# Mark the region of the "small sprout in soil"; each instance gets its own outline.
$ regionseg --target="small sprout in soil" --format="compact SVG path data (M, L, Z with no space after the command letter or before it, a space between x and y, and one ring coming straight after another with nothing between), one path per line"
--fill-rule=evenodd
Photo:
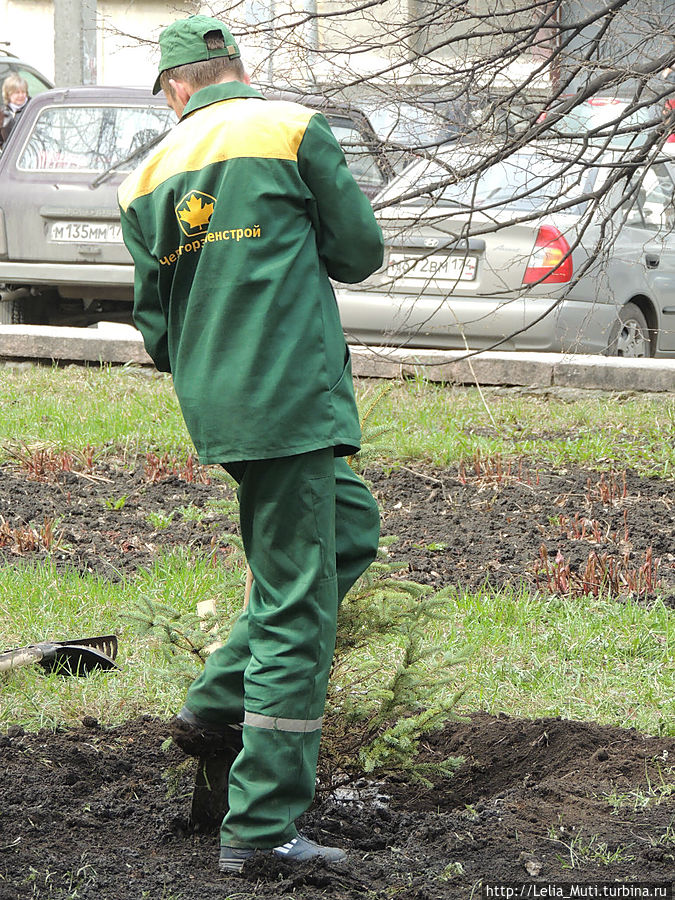
M146 517L156 530L162 530L168 528L176 513L176 511L174 510L167 514L160 512L149 512Z
M110 509L116 511L122 510L126 503L129 496L127 493L118 498L108 498L102 501L105 508Z
M584 865L596 863L608 866L615 863L632 861L635 857L628 853L629 847L622 845L618 845L612 850L606 842L600 840L598 835L592 835L586 839L581 830L567 843L559 839L553 839L555 843L562 845L568 852L563 856L556 854L563 869L574 869Z
M53 480L57 473L73 470L73 456L65 451L58 451L48 445L29 445L21 443L4 443L3 448L27 474L28 480L44 481Z
M588 476L587 483L586 499L589 506L595 502L599 502L609 506L612 506L627 498L627 494L626 471L618 473L611 470L606 478L603 472L594 485Z
M467 484L469 480L483 486L493 486L497 487L503 484L524 483L529 485L533 484L532 476L525 466L522 457L516 460L511 459L504 461L500 453L490 456L483 455L480 450L476 450L473 455L472 471L468 469L463 461L459 463L458 478L461 484ZM537 471L534 483L539 484L539 475Z
M665 778L675 775L673 768L667 768L665 777L661 766L657 765L657 779L655 783L647 771L646 780L647 784L645 789L638 788L634 790L619 793L615 789L603 797L613 809L613 813L617 813L620 809L628 807L635 812L661 803L672 798L675 793L675 784Z
M652 846L668 846L672 845L675 846L675 825L670 823L663 834L662 834L656 839L652 836L648 836L647 839Z
M208 511L193 504L177 508L177 512L184 521L197 522L201 522L210 517Z
M621 596L645 597L653 594L659 585L657 577L661 559L653 557L653 548L646 549L643 562L632 561L630 551L627 547L619 556L613 556L606 552L599 554L592 550L585 563L576 572L559 548L553 561L550 557L546 545L541 544L538 559L533 565L534 578L537 589L545 593L558 595L571 599L586 596L605 596L611 598Z
M414 543L412 546L418 549L424 550L432 552L440 552L446 550L448 545L444 543L440 542L436 542L425 545L425 544Z
M450 881L461 875L465 874L465 869L461 862L455 861L448 864L440 874L438 877L440 881Z
M168 452L160 456L152 452L147 452L145 461L144 470L145 479L153 484L175 475L188 483L196 482L209 484L211 480L206 469L198 464L192 454L188 455L185 461L180 461L174 456L170 458Z
M25 526L21 525L13 527L0 515L0 547L7 548L13 553L19 554L41 551L51 551L57 548L61 539L61 533L57 531L57 522L45 517L43 525L36 528L31 525Z

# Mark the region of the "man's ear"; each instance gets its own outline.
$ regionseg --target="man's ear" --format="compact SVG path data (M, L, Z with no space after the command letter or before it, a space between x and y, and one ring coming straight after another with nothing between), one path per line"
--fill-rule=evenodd
M247 85L251 85L251 81L250 77L247 72L244 72L243 79L243 83Z
M187 104L193 92L194 92L186 82L180 80L170 79L169 84L174 95L183 108Z

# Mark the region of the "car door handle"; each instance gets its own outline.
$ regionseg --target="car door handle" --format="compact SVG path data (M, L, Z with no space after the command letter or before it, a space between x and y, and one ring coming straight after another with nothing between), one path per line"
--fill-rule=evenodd
M660 261L660 257L655 254L648 253L644 255L647 268L651 269L655 269L659 267Z

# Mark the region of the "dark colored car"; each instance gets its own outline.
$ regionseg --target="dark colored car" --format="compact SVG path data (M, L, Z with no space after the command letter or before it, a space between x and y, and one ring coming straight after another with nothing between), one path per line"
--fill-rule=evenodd
M118 186L175 124L175 117L162 96L153 97L148 90L137 88L91 86L49 90L32 100L0 157L0 323L87 325L102 320L130 322L134 275L132 261L123 243L116 195ZM392 172L365 115L349 107L332 104L318 98L292 95L296 99L324 112L344 150L349 164L364 192L371 197L385 185ZM272 99L292 99L285 95L265 93Z

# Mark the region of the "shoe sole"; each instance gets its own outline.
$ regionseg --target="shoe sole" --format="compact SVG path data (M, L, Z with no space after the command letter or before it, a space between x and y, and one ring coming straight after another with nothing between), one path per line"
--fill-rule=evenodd
M245 860L240 861L242 862L223 862L222 859L219 863L219 872L226 874L242 874L243 867Z

